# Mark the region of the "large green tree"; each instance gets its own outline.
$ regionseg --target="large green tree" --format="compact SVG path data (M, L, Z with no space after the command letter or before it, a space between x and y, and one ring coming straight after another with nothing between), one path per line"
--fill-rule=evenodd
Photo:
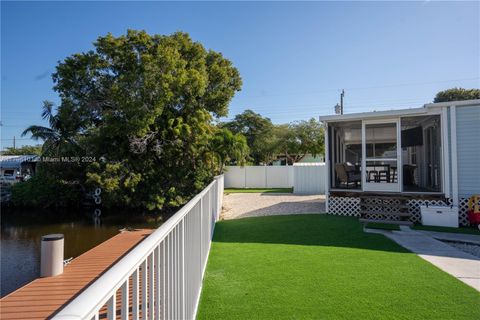
M222 126L229 129L234 133L244 134L250 151L251 160L256 164L262 164L270 162L275 153L274 147L275 143L274 126L269 118L264 117L257 113L251 110L245 110L243 113L236 115L232 121L222 124Z
M480 89L473 89L455 88L451 88L437 93L434 99L435 104L439 102L458 101L476 99L480 99Z
M315 156L324 154L324 129L321 123L313 118L309 119L311 120L305 121L306 120L289 123L291 124L277 126L276 133L277 131L277 141L278 143L276 149L279 154L284 154L290 162L294 163L300 161L308 154Z
M116 37L111 34L97 38L93 50L68 57L58 65L53 77L61 102L58 108L59 120L66 123L70 114L75 120L76 140L81 145L83 154L94 160L87 168L85 173L87 182L92 188L98 186L107 191L101 195L105 203L117 206L127 205L156 209L181 205L202 188L213 177L210 162L211 142L215 129L212 123L213 118L227 115L229 103L236 91L240 90L242 82L238 70L220 53L206 49L199 43L194 41L185 33L178 32L168 36L160 35L150 35L143 31L129 30L126 35Z

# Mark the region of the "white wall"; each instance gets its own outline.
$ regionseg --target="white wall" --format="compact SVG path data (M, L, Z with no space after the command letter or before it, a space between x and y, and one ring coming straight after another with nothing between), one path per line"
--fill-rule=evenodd
M325 163L315 163L309 164L295 164L293 168L294 168L294 194L325 194L325 190L326 168Z
M473 106L456 106L456 135L457 149L458 191L459 197L467 198L475 194L480 194L480 171L479 167L480 145L480 105Z
M247 166L243 167L233 166L227 166L225 169L225 188L286 188L293 187L293 166Z
M326 176L324 163L302 163L291 166L247 166L243 167L233 166L227 166L225 169L225 188L285 188L294 187L294 193L307 194L325 194L325 180Z

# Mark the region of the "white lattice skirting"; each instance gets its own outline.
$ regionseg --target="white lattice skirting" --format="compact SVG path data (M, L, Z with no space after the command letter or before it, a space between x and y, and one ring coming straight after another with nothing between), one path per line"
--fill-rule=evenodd
M360 208L360 198L352 197L332 197L331 195L328 199L329 213L334 215L355 216L359 216ZM429 200L413 199L407 201L411 215L409 220L415 223L420 223L421 221L420 205L424 205L428 203L430 205L447 205L443 200ZM467 215L468 203L468 198L459 198L459 225L464 226L468 226L469 224ZM392 201L397 201L399 200L392 199Z

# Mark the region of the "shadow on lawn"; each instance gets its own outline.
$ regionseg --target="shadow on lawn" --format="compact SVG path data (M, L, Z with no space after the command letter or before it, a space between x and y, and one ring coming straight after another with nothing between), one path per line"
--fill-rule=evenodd
M375 250L404 253L409 251L382 235L364 233L362 227L357 218L326 215L303 214L287 215L246 218L235 220L228 220L217 222L215 229L214 242L284 244L341 247Z

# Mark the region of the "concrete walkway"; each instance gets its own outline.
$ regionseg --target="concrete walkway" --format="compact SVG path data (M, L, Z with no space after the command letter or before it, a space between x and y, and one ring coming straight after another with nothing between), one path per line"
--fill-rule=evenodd
M429 262L463 282L479 291L480 291L480 258L474 256L437 240L428 232L412 230L392 231L372 229L365 229L366 232L383 234L407 249L415 253L425 260ZM473 241L480 241L479 237L474 235L452 234L434 232L436 238L453 241L465 241L474 236Z

